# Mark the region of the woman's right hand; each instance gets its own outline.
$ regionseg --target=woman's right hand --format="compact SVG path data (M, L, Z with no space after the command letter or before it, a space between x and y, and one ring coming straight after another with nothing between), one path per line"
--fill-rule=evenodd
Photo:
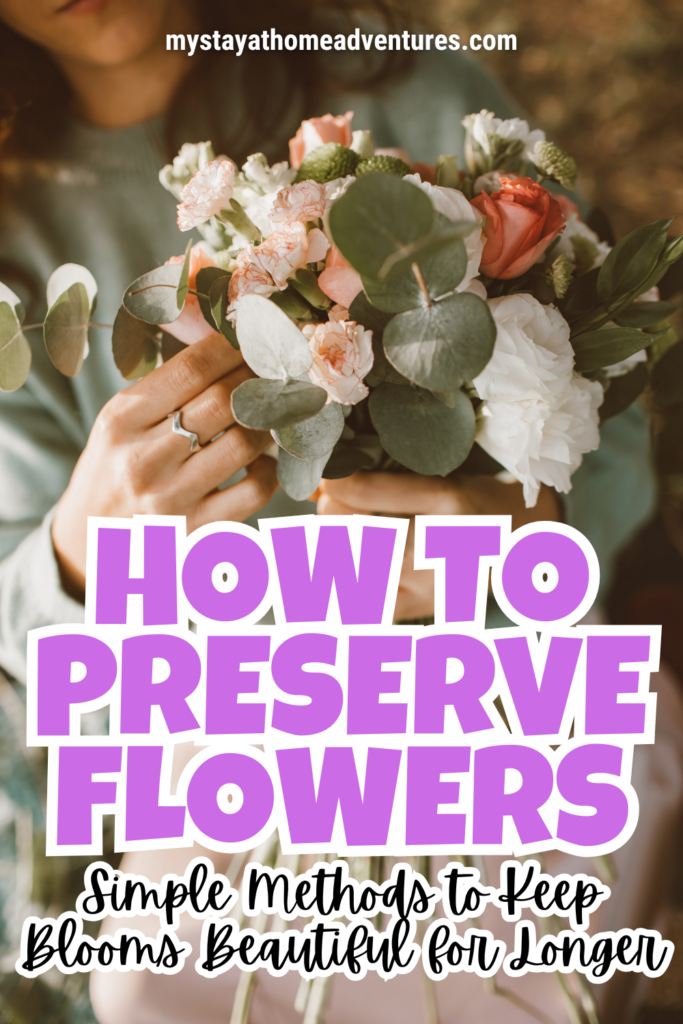
M277 488L276 460L262 454L273 440L267 432L251 430L235 424L230 402L232 391L253 375L240 356L221 335L214 334L182 351L158 369L112 398L99 414L67 488L58 505L52 528L53 544L65 588L74 596L83 597L85 583L87 516L131 517L135 514L186 515L188 533L208 522L224 520L242 521L265 504ZM179 409L183 428L197 434L201 449L191 454L189 439L173 432L170 414ZM244 467L248 473L239 483L220 491L216 488ZM215 441L207 443L224 429L225 433Z

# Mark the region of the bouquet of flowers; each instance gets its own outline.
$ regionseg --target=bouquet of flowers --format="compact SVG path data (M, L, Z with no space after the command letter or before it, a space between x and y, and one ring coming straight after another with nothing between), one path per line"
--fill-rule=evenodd
M125 379L138 379L178 349L218 331L239 349L255 375L232 393L233 418L247 427L271 431L278 448L278 476L285 491L298 500L312 494L321 479L347 476L359 469L410 470L426 474L506 472L522 482L527 505L534 506L542 482L566 493L585 452L599 447L599 421L622 411L649 385L651 368L659 367L652 381L670 386L669 349L679 344L667 319L679 303L659 301L657 285L683 253L683 237L667 239L668 219L636 229L615 245L604 214L584 223L577 205L554 187L572 190L578 172L574 160L521 119L501 120L484 111L466 117L466 169L451 154L439 157L435 167L410 163L404 151L375 150L370 131L351 131L352 113L305 120L290 144L290 161L269 166L262 153L249 157L240 170L225 156L215 156L210 143L186 144L159 179L177 198L180 230L198 229L204 240L129 285L113 327L113 356ZM68 263L50 277L44 335L49 356L62 372L73 377L84 362L97 288L88 270ZM17 296L0 285L0 387L9 390L23 383L31 361Z

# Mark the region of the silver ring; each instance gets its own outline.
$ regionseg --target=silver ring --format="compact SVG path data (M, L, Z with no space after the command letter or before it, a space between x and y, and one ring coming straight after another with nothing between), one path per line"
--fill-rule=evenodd
M173 413L172 431L177 434L187 438L190 442L190 453L192 454L201 447L198 441L198 435L195 433L184 429L181 423L181 411L178 410Z

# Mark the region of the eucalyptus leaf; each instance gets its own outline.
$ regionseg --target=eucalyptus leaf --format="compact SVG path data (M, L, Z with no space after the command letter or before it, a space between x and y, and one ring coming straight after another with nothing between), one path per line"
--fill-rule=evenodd
M235 329L232 323L226 319L226 313L229 303L228 282L222 277L216 279L211 286L209 294L209 302L215 327L230 343L235 350L240 348Z
M329 458L322 474L324 479L339 479L347 477L361 470L370 470L374 468L376 461L372 454L362 447L348 442L340 441L335 447Z
M226 295L231 275L221 267L203 267L198 272L196 276L195 288L201 312L205 320L214 330L218 330L219 326L213 315L210 299L210 292L213 285L218 281L224 282Z
M384 348L388 359L399 372L422 387L442 391L457 390L464 380L471 380L481 371L491 358L496 336L496 325L485 301L470 293L461 293L449 296L436 303L399 314L393 318L384 333Z
M666 406L683 402L683 341L679 341L668 349L655 365L651 378L655 401L659 405Z
M644 328L660 322L668 317L678 309L683 303L671 301L667 302L657 301L653 302L647 301L637 301L628 306L614 317L614 322L623 327Z
M608 255L599 272L597 283L598 296L602 302L608 303L617 296L625 294L637 288L646 281L655 268L667 241L667 231L673 219L664 219L636 229L621 239Z
M647 386L650 378L646 363L638 363L631 371L621 376L610 378L609 385L606 390L603 402L599 409L599 417L601 422L611 418L626 410L638 397Z
M371 303L363 291L360 291L353 300L349 309L349 318L354 321L373 331L374 336L382 332L391 319L393 314L388 314L380 310Z
M447 391L431 389L431 392L437 399L450 408L455 408L456 403L459 390L451 390Z
M250 368L260 377L284 380L301 376L312 366L312 355L303 334L284 312L263 296L245 295L237 302L236 334L245 360Z
M280 447L299 459L313 461L329 454L340 437L344 427L344 418L341 405L332 401L329 405L325 405L317 415L302 422L279 430L271 430L272 435Z
M79 281L73 284L60 294L48 311L44 322L43 333L45 345L49 356L56 368L67 377L74 377L80 372L87 351L88 335L88 324L90 316L91 304L84 284Z
M31 363L31 350L28 342L20 330L20 325L15 310L20 304L17 298L17 306L10 305L8 301L0 301L0 391L7 392L15 391L24 384L29 372ZM6 288L5 293L10 292L10 296L17 297Z
M388 360L385 353L381 333L379 334L373 334L372 344L374 357L372 369L372 374L380 381L385 381L397 384L407 385L411 382L396 370Z
M461 391L453 409L445 405L424 389L412 387L408 389L384 382L372 391L369 402L372 421L388 454L408 469L421 474L446 476L463 462L473 445L475 436L475 415L470 401Z
M385 280L409 270L413 263L417 263L421 267L426 263L436 260L443 252L465 238L479 228L479 224L471 221L451 222L447 221L447 226L435 228L427 237L420 239L387 257L380 271L380 280ZM437 213L437 219L448 220Z
M579 372L589 372L618 363L650 345L665 332L661 331L653 334L645 333L632 328L617 327L601 329L584 333L572 338L571 342L575 352L575 369Z
M291 455L281 447L278 454L278 479L284 491L293 499L299 501L305 500L313 494L319 485L324 469L329 457L328 453L314 460L305 461Z
M165 332L155 325L148 324L132 316L122 305L114 321L112 337L112 349L114 360L119 371L126 380L136 380L144 376L156 367Z
M96 308L98 288L94 277L88 269L78 264L68 263L60 266L53 272L48 280L46 288L48 307L52 307L60 296L67 291L73 285L79 283L84 286L88 300L89 313L91 316Z
M189 279L191 256L191 252L193 241L190 237L187 244L184 256L181 273L176 292L176 303L178 310L182 310L186 300L189 286Z
M467 268L467 254L463 241L458 238L436 255L432 255L417 266L430 299L434 300L454 290L463 278ZM373 306L390 313L398 313L420 306L424 300L418 277L411 266L383 282L376 282L371 279L363 279L363 285L366 295Z
M286 313L291 319L304 319L310 314L310 308L308 304L298 292L289 286L282 292L276 291L269 297L271 301Z
M333 205L329 214L329 223L334 242L347 260L362 276L377 279L387 259L396 254L404 254L409 246L429 236L435 219L434 207L426 194L417 186L394 176L374 173L358 178Z
M239 423L249 428L264 430L279 429L299 423L316 415L326 403L327 395L323 389L309 382L294 380L285 381L258 378L245 381L233 392L231 402L233 414Z
M176 304L176 292L182 271L182 267L176 264L166 264L140 277L129 286L124 293L123 304L129 313L137 318L154 325L171 323L178 319L181 313Z

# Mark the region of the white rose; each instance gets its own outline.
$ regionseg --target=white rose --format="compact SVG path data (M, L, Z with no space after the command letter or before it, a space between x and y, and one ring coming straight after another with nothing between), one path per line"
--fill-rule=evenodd
M369 391L363 380L373 366L372 332L352 321L331 321L314 325L306 325L303 329L313 356L313 363L307 374L311 381L324 389L328 395L328 403L334 401L346 405L353 405L367 397Z
M464 277L456 288L458 292L470 290L469 285L477 275L485 242L482 229L483 218L458 189L433 185L428 182L422 182L419 174L409 174L403 179L416 185L429 196L435 209L451 221L467 221L477 223L478 228L464 239L468 262Z
M566 494L571 488L571 476L581 463L583 454L599 446L598 409L603 399L603 388L598 382L589 381L573 371L573 351L569 342L569 327L556 309L542 305L530 295L522 293L488 301L498 329L493 357L474 383L483 402L479 410L477 429L477 442L522 483L527 507L535 506L542 482Z
M578 267L581 274L593 269L602 265L612 248L606 243L601 241L596 233L583 222L578 214L572 212L567 219L565 229L559 236L553 252L553 258L562 254L566 255L574 265Z
M178 225L181 231L186 231L205 222L228 207L233 194L233 188L235 167L230 160L213 160L200 169L183 188L180 194L181 202L178 207Z

